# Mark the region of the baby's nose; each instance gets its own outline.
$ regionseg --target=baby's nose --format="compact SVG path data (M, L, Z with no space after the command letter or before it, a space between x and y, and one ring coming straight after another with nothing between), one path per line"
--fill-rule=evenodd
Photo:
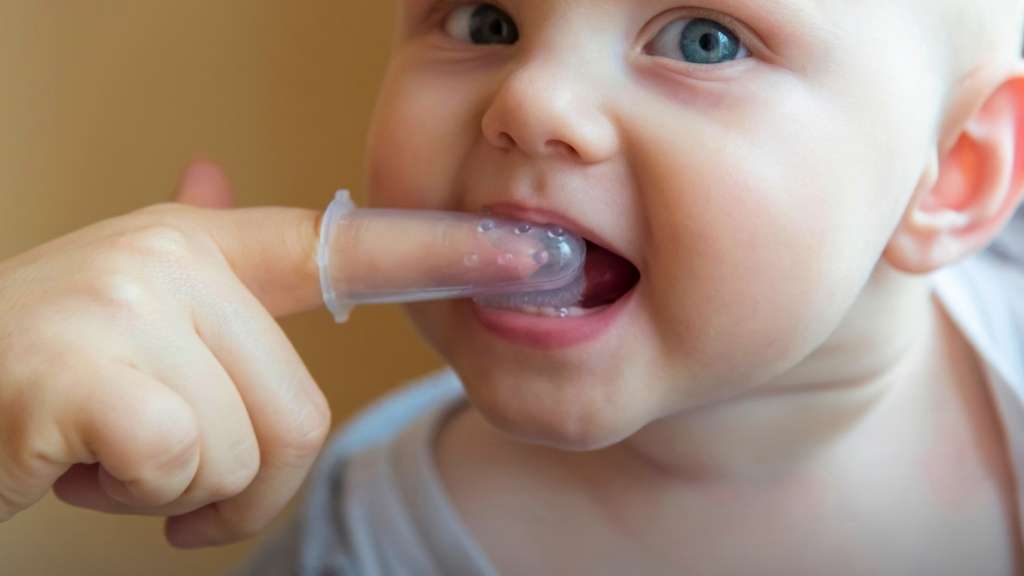
M482 120L482 131L493 147L508 151L517 150L530 157L546 157L565 156L582 163L593 164L607 160L619 153L620 139L616 125L601 107L601 99L594 88L574 75L572 70L546 63L533 63L519 68L504 79Z

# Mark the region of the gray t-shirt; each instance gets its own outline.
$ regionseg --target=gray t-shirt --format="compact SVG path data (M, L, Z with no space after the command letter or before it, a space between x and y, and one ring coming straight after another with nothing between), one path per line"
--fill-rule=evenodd
M497 572L463 525L443 488L433 457L433 442L446 416L466 403L460 383L452 371L446 370L416 382L370 407L336 436L315 470L305 505L293 524L264 548L240 574L262 576L296 574L304 576L348 575L369 576L497 576Z

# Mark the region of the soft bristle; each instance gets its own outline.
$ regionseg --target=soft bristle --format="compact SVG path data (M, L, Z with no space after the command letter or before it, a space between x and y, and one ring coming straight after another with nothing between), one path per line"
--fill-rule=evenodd
M586 285L586 276L581 274L569 285L559 289L529 293L489 296L478 298L477 302L485 306L500 308L517 308L525 306L546 307L558 308L575 306L581 301Z
M596 308L613 303L631 290L640 281L640 272L631 262L595 244L587 242L587 256L584 273L579 276L568 286L554 290L536 292L482 297L475 301L486 307L513 309L525 307L552 308Z

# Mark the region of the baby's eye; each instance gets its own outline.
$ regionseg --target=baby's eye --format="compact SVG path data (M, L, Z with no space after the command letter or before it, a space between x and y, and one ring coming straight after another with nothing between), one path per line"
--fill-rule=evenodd
M690 63L710 65L746 58L750 53L734 32L722 24L705 18L688 18L674 21L661 30L647 48L648 54L682 60Z
M506 13L492 4L484 3L476 3L455 8L447 18L444 25L445 32L457 40L480 45L503 44L515 44L519 39L519 31L513 19Z

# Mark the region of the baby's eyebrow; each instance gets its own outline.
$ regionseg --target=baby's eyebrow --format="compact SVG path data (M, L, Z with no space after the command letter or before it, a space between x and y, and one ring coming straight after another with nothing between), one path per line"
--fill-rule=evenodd
M746 13L753 11L770 14L775 18L790 18L811 19L820 17L823 8L821 0L711 0L715 8L732 9Z

